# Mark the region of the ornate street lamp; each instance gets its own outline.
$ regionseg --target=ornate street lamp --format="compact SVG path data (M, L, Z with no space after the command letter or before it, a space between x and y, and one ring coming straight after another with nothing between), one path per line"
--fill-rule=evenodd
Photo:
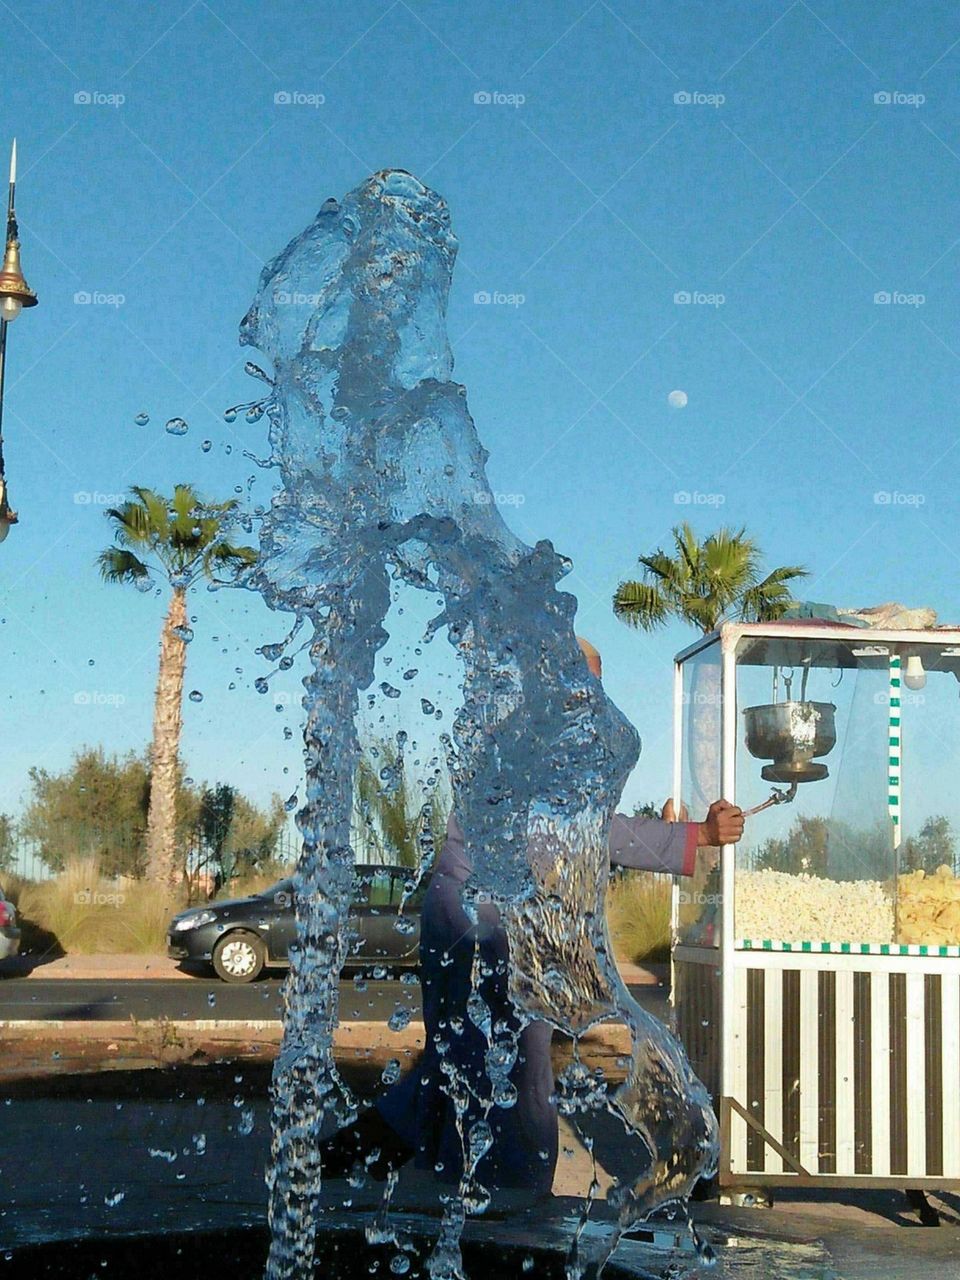
M7 326L17 318L24 307L32 307L38 303L37 296L28 286L21 270L18 231L15 209L16 159L16 140L14 140L11 154L5 251L0 276L0 542L5 540L11 525L17 522L17 514L9 507L3 455L2 423Z

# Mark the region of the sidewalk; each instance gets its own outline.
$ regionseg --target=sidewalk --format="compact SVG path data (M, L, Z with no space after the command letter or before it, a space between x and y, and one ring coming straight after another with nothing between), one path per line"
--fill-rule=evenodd
M47 979L104 980L168 980L193 979L196 975L181 968L180 963L161 954L151 955L122 954L118 955L71 955L49 960L31 956L22 956L0 961L0 980L10 977L33 977ZM638 965L620 964L620 972L628 986L651 986L666 985L669 981L669 964Z

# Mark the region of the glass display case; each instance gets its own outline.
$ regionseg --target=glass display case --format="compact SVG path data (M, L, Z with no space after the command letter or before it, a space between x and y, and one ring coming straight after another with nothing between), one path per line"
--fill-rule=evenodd
M747 818L745 834L735 853L735 935L738 945L960 946L960 885L957 840L960 830L960 804L948 772L960 740L960 647L941 643L881 643L865 630L851 627L849 640L743 636L736 649L737 755L737 801L746 811L775 797L774 804Z

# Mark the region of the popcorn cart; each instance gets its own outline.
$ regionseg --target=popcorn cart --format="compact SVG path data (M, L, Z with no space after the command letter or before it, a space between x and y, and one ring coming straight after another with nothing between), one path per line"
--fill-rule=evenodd
M748 813L743 841L703 860L695 876L674 881L672 983L675 1020L692 1064L712 1095L721 1125L720 1189L726 1195L785 1184L960 1189L960 785L960 630L884 630L832 622L784 621L771 624L728 624L680 653L675 662L674 798L694 816L721 794Z

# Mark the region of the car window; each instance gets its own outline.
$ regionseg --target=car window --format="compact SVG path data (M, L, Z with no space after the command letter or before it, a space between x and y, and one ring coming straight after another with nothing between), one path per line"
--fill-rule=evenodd
M410 871L387 868L370 868L358 867L356 876L353 906L378 908L399 907L403 899L405 886L414 873ZM276 883L262 892L261 897L275 901L284 900L293 906L294 878L287 878ZM406 910L419 910L428 882L426 877L406 904Z
M394 894L395 877L388 871L378 871L361 874L360 879L364 889L362 899L358 894L358 904L361 900L364 905L374 908L382 908L397 905L399 900Z

